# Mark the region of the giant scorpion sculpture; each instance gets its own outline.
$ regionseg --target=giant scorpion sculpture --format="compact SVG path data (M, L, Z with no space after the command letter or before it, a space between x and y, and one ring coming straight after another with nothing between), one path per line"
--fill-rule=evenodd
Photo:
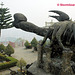
M42 46L48 37L51 41L51 47L53 43L54 44L53 42L56 40L61 48L64 49L66 48L64 47L68 47L66 49L71 47L74 46L75 42L75 22L74 21L70 21L69 18L70 17L66 14L60 11L53 10L55 11L51 11L49 12L54 12L60 15L58 16L50 16L55 18L59 21L61 22L57 22L53 24L55 25L53 25L48 28L43 28L39 27L34 24L30 22L27 22L27 18L22 14L20 13L16 13L14 16L14 21L13 25L17 28L19 28L25 31L36 33L38 35L45 37L45 38L42 44Z
M39 27L34 24L30 22L27 22L27 19L23 14L19 13L14 14L14 20L13 25L17 28L19 28L25 31L36 33L36 34L44 37L43 42L42 40L41 46L43 46L43 45L47 39L48 37L50 39L50 43L49 47L51 48L52 52L51 57L55 57L59 54L60 57L62 54L63 49L65 51L73 50L71 51L73 51L73 55L71 59L71 60L75 62L75 58L74 60L75 56L75 22L70 20L68 15L65 13L60 11L54 10L48 12L53 12L59 14L59 16L51 16L50 14L50 17L56 18L59 22L54 23L53 25L48 28L43 28Z

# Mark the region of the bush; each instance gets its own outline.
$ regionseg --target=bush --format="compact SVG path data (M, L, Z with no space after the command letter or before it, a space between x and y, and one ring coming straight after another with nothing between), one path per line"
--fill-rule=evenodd
M0 53L0 59L3 60L9 61L10 60L6 58L6 56Z
M2 63L0 63L0 70L9 68L15 66L17 62L17 59L16 59L12 57L5 57L5 56L0 54L0 57L5 58L3 57L7 58L4 60L8 59L6 60L10 60L9 61Z
M31 42L32 47L34 47L34 50L37 50L37 44L38 42L35 37L34 37Z
M22 57L17 63L17 65L20 69L20 70L22 73L23 67L26 68L26 62Z
M5 53L6 54L9 56L11 56L12 53L13 55L14 51L13 47L9 44L8 45L6 48Z
M27 49L31 49L32 48L31 44L27 41L26 40L25 44L24 44Z
M5 46L2 44L0 44L0 53L3 49L3 52L5 50Z

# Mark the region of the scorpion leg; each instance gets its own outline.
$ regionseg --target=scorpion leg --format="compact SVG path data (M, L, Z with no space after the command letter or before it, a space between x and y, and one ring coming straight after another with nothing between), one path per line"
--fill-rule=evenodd
M52 36L50 43L50 46L51 48L54 43L55 38L56 40L56 33L60 27L61 26L55 26Z
M67 25L68 24L64 24L63 26L62 24L56 34L56 38L58 41L60 47L64 50L67 49L65 50L69 50L69 49L64 47L64 45L63 45L61 40L61 36L65 30Z
M48 31L41 44L41 46L43 46L47 39L49 34L50 34L50 30L48 30Z

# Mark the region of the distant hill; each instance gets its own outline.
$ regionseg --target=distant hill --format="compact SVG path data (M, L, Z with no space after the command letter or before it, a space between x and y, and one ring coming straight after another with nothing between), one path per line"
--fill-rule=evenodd
M9 41L14 42L18 39L14 37L6 37L4 38L0 38L0 42L8 42Z

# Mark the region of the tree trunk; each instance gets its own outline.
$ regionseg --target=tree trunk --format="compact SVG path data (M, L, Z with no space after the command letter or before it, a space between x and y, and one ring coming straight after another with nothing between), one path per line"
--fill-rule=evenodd
M22 74L22 65L20 68Z

